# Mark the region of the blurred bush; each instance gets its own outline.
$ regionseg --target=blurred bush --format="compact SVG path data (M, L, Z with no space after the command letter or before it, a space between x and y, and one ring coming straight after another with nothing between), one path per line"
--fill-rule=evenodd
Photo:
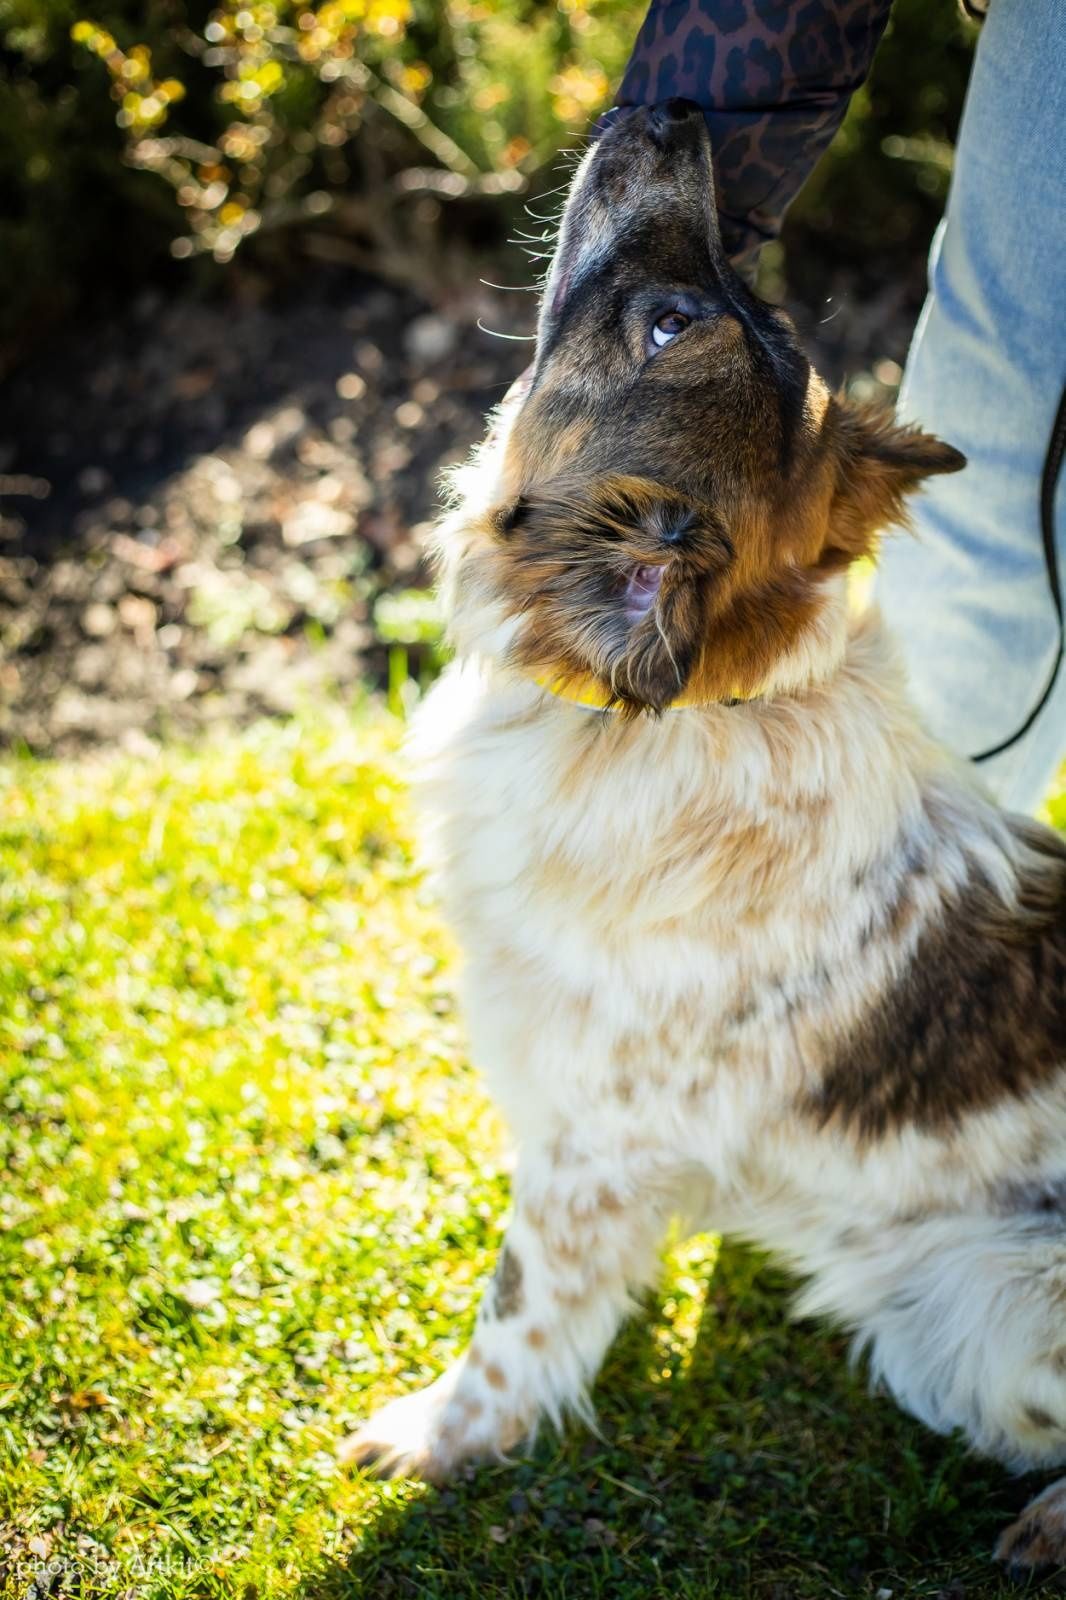
M10 352L84 289L125 287L161 272L168 260L225 267L239 251L273 276L306 252L366 267L433 294L467 270L467 253L498 245L526 196L552 190L554 157L608 102L640 22L643 4L610 0L221 0L0 0L0 347ZM929 230L942 201L969 59L970 35L951 0L899 0L871 85L857 97L840 140L796 208L804 238L830 240L835 251L905 248ZM535 259L541 225L535 222L529 243Z
M897 0L869 79L854 97L843 127L793 207L784 232L791 276L825 255L868 267L871 277L884 281L907 258L922 255L947 198L955 140L979 28L965 20L955 0Z

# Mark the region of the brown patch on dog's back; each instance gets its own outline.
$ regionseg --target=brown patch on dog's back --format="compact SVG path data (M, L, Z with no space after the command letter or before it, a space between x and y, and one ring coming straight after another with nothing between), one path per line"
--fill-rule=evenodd
M1020 822L1012 824L1030 852L1019 873L1017 904L1010 905L975 871L966 887L922 933L902 975L880 997L856 1030L840 1045L819 1086L807 1097L806 1108L823 1125L835 1121L865 1141L877 1140L911 1126L930 1133L949 1130L965 1116L1027 1093L1066 1069L1066 847L1049 831Z

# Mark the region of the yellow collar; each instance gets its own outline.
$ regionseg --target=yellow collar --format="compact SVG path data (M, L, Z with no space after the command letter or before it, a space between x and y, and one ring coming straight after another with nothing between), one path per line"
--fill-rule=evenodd
M599 681L590 675L577 678L546 674L535 676L533 681L556 697L587 709L608 710L613 708L612 697ZM683 692L664 709L671 710L712 705L730 705L740 701L749 701L759 697L735 688L729 697L720 701L707 700Z

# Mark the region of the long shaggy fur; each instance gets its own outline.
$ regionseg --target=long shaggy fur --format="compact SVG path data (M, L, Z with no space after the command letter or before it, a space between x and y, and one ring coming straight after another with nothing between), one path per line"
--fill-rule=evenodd
M802 1308L838 1319L902 1406L1016 1469L1066 1462L1066 851L1049 831L996 810L967 769L923 734L877 615L849 616L844 573L923 476L962 464L948 445L830 400L777 313L757 304L723 263L705 198L710 174L703 137L679 114L669 142L649 116L617 125L579 172L546 302L534 382L497 420L440 532L442 582L457 657L419 713L415 745L430 850L448 914L466 949L462 994L472 1051L519 1141L513 1219L467 1355L431 1389L388 1406L349 1445L353 1459L440 1479L468 1457L509 1451L544 1418L587 1409L587 1390L633 1291L651 1277L670 1216L749 1237L779 1252L807 1279ZM1027 1550L1066 1556L1064 1492L1043 1498L1003 1552L1022 1565ZM694 315L674 348L647 353L665 273ZM539 686L540 675L597 683L625 714L592 712Z

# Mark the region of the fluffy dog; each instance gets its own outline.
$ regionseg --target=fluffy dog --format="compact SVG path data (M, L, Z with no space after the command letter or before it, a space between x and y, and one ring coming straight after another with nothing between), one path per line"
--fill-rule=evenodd
M996 809L967 770L921 731L876 613L849 615L845 575L924 477L965 464L948 444L834 400L802 354L787 316L757 301L721 253L706 129L695 107L671 101L614 125L578 169L545 294L533 378L460 481L457 507L441 528L442 581L457 658L426 701L416 739L446 908L467 949L463 996L473 1052L520 1141L512 1224L466 1355L430 1388L385 1407L348 1444L350 1459L439 1481L465 1459L510 1451L541 1419L579 1410L635 1287L648 1282L672 1214L773 1247L807 1279L802 1310L827 1313L853 1329L875 1372L908 1411L1018 1470L1066 1462L1066 851L1054 833ZM1037 1499L999 1545L1019 1568L1066 1558L1066 1479Z

